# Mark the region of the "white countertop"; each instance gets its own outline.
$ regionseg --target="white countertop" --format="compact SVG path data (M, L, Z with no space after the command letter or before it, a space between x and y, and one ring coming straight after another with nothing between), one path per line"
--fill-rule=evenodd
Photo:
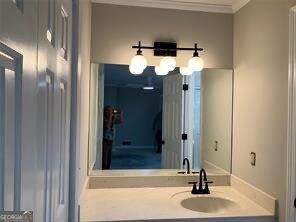
M151 188L125 188L103 189L86 189L80 202L81 222L110 221L160 221L164 220L185 221L195 221L194 219L199 218L199 221L217 221L216 218L220 221L272 221L273 215L269 212L244 196L230 186L218 186L216 187L211 187L211 195L226 198L232 200L240 205L240 208L232 212L216 214L201 213L183 208L180 204L181 201L194 195L191 194L191 187L173 187ZM258 217L261 220L251 220Z

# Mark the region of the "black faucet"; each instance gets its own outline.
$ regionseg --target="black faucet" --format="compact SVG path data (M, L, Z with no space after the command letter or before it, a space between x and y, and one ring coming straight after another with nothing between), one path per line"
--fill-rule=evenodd
M191 193L194 194L210 194L210 190L209 189L208 184L213 183L212 181L207 181L207 175L205 169L201 169L199 175L199 186L198 190L196 185L197 183L198 182L193 182L188 184L193 184L193 188Z
M190 163L188 159L189 158L184 158L183 163L183 167L187 162L187 174L190 174Z

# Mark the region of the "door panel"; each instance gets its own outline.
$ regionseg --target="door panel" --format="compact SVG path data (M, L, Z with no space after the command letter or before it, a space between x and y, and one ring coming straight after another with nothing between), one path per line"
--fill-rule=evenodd
M46 143L41 141L41 145L45 152L44 161L46 162L44 170L45 195L44 206L44 221L68 221L69 173L69 154L70 150L69 146L70 124L70 73L71 63L70 59L71 49L71 0L48 0L39 2L39 15L38 56L38 71L41 78L38 90L40 95L39 104L40 111L46 112L38 118L40 118L41 128L47 132L48 139ZM47 84L47 92L42 83L44 74L50 76L51 80L50 86ZM47 104L45 104L45 97L47 97ZM50 87L50 91L48 91L48 87ZM45 14L49 16L42 16Z
M14 131L15 127L15 109L14 105L15 99L15 95L14 72L7 69L5 69L5 111L4 109L5 117L5 131L4 160L4 170L5 174L4 175L5 181L4 192L5 196L4 201L4 210L14 210L14 183L15 185L14 179L15 173L14 175L15 157L15 135Z
M58 204L63 205L64 205L65 201L65 184L66 174L65 169L66 161L65 136L66 132L65 128L66 122L66 97L67 93L66 92L66 83L62 82L60 84L60 93L59 91L60 97L60 101L59 125L59 176L58 180L59 180Z
M56 43L57 55L57 69L56 67L57 78L55 98L56 98L55 108L55 112L57 115L55 119L56 123L55 128L59 135L56 135L57 140L56 149L56 154L55 158L56 162L55 175L55 200L54 204L55 212L55 221L68 221L68 209L69 205L68 201L69 197L69 170L70 148L70 117L71 77L71 47L72 41L70 33L71 33L72 22L71 17L72 6L70 0L60 0L56 2L57 8L57 13L56 17L57 23L56 25L57 29Z
M5 111L4 113L5 107L5 69L4 67L0 67L0 211L3 211L4 209L4 177L5 173L4 169L5 161L4 163L5 159L4 153L5 151Z
M53 221L54 216L53 213L53 167L54 165L53 160L54 148L53 144L54 140L53 130L54 116L53 118L54 110L54 75L51 71L47 70L46 79L46 100L45 98L46 104L46 133L45 144L46 148L45 157L45 209L45 222L48 222Z
M21 125L19 122L21 114L21 84L22 78L21 55L9 47L0 42L0 87L1 85L0 94L0 153L1 157L0 190L0 210L19 210L20 206L21 192L20 193L21 183L20 185L21 179Z
M200 134L201 114L201 110L200 103L201 105L200 86L200 78L201 72L195 72L190 76L186 76L184 81L188 84L188 91L185 92L185 96L184 112L187 114L184 117L185 125L184 123L185 130L188 135L188 139L184 143L184 157L187 157L191 163L192 169L200 169L201 156L200 153Z
M69 182L69 147L66 141L68 137L67 118L69 115L67 112L67 97L68 93L67 88L67 82L64 80L60 80L58 84L57 94L58 110L59 108L58 115L58 128L57 132L59 133L58 137L58 142L57 146L58 150L55 157L56 161L56 166L58 167L56 171L56 178L55 182L56 190L55 197L56 199L54 208L56 212L55 217L56 221L65 221L68 216L68 194L69 188L68 190Z
M165 142L162 148L162 168L175 169L180 169L183 156L182 145L182 141L181 134L182 136L183 110L183 92L182 88L183 80L181 75L176 74L172 75L169 75L164 78L163 85L163 139Z
M0 131L0 210L15 210L34 211L34 221L68 221L69 138L70 112L70 83L71 53L72 1L68 0L17 1L4 0L0 2ZM62 81L65 87L59 86Z

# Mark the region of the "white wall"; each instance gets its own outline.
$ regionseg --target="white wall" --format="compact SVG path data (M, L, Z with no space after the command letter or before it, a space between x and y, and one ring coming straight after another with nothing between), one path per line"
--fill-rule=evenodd
M95 163L97 162L97 170L101 166L102 152L102 146L103 124L103 119L104 97L104 65L95 64L91 64L90 88L90 100L89 133L88 168L90 173L93 168Z
M201 140L202 156L202 161L208 161L212 164L229 172L231 171L232 131L232 106L233 72L232 70L212 69L206 69L202 72L201 79L201 92L202 100L201 106L202 112L202 136ZM215 151L215 141L217 141L217 151Z
M137 52L130 47L141 40L146 45L153 45L155 40L176 41L180 47L193 47L195 42L200 46L205 48L205 52L201 53L205 61L205 66L209 68L232 68L233 62L233 14L197 12L177 10L137 7L109 5L93 3L92 10L92 62L96 63L117 64L129 64L132 57ZM186 52L178 52L177 62L179 66L185 66L188 59L192 57L192 53ZM147 58L150 65L159 65L159 58L153 56L153 50L144 50L144 53Z
M97 133L98 135L98 124L99 98L98 94L99 88L98 87L99 81L98 83L99 77L99 65L97 64L91 64L90 83L89 88L90 86L90 98L89 125L89 137L88 164L88 168L90 171L93 167L95 163L96 159L96 151L98 140Z
M80 120L78 124L79 136L80 158L79 175L79 194L83 191L84 186L87 179L88 167L88 143L89 121L89 89L90 67L90 57L91 23L91 4L89 0L80 0L79 17L80 22L79 27L80 31L79 40L79 50L78 81L78 91L79 99L78 104L79 112L78 110Z
M234 15L234 129L233 152L233 174L239 177L271 195L279 199L279 221L284 222L286 182L287 126L288 77L289 9L292 5L292 1L270 0L266 1L258 0L253 0ZM254 168L249 164L250 158L250 152L257 152L257 164Z

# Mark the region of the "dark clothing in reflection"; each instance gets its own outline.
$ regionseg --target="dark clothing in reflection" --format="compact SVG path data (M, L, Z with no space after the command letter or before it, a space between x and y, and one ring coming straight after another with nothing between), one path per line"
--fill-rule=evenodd
M162 112L158 112L154 119L153 123L153 127L152 127L155 133L155 140L157 147L156 153L157 151L157 153L161 153L162 151Z
M103 139L103 146L102 161L103 159L102 163L102 167L103 171L105 169L110 169L111 165L112 152L112 148L113 142L112 140Z

